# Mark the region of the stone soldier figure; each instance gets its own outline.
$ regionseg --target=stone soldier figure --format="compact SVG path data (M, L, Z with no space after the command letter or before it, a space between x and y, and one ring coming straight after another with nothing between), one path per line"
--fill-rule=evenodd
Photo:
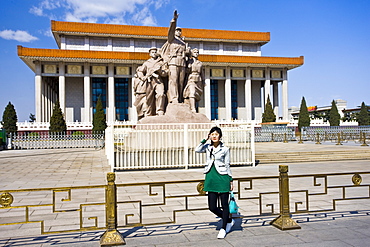
M136 107L142 110L138 113L139 120L144 116L164 115L165 101L165 97L164 86L163 81L161 77L167 76L167 72L164 67L164 63L162 59L157 52L157 48L154 47L149 50L149 54L151 58L144 62L143 65L138 68L136 76L139 80L138 82L134 83L134 87L135 93L139 90L144 91L145 87L145 98L138 92L136 100L139 101ZM135 91L135 84L137 89Z
M146 89L147 87L146 82L142 81L138 76L139 72L143 70L140 65L136 70L133 81L133 87L135 98L134 106L136 107L137 115L138 116L138 120L142 119L145 115L146 110L147 112L146 97Z
M187 82L186 86L184 90L184 102L189 105L190 108L192 112L196 112L196 103L200 100L203 93L204 87L204 78L202 66L202 62L198 60L199 50L195 48L195 49L192 50L192 57L189 61L187 66L188 72L189 73Z
M186 62L186 57L189 53L189 49L184 41L181 37L182 32L181 28L177 27L176 28L178 15L176 10L175 10L173 18L170 23L170 26L168 32L168 38L166 43L162 46L161 51L161 55L164 60L169 66L168 85L168 101L171 103L177 103L182 102L182 94L184 87L185 70Z

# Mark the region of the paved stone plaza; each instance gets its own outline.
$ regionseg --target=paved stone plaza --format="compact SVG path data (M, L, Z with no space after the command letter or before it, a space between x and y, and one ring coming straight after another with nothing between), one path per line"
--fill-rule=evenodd
M340 204L336 211L316 214L294 214L293 218L302 228L298 230L282 231L268 224L277 216L254 216L236 220L235 228L222 240L215 239L221 222L206 210L180 213L176 223L143 227L123 228L119 229L124 236L128 246L283 246L368 246L370 241L370 200L356 200ZM105 158L104 150L86 149L58 149L56 150L9 150L0 152L0 190L61 187L95 185L106 185L106 174L110 169ZM40 224L26 224L23 225L0 226L0 246L99 246L99 239L103 231L91 231L71 233L40 235ZM186 170L128 171L117 172L116 184L148 182L195 180L203 179L202 169L197 169ZM296 163L289 164L289 175L354 172L370 171L370 161L362 160L335 161ZM339 149L347 150L366 149L370 152L370 147L362 147L348 143L342 146L337 146L330 144L324 145L288 143L256 143L256 152L284 152L316 150L324 150L328 152ZM260 164L255 167L232 167L233 176L237 178L246 177L278 176L278 164ZM242 215L248 215L253 208L239 200ZM291 189L308 187L312 186L312 180L304 184L291 181ZM324 204L330 199L322 198L313 202L313 207L326 208ZM276 183L263 183L265 191L276 191ZM189 191L194 188L186 187L176 188L176 192ZM100 199L105 194L93 193L91 197ZM158 214L157 209L153 209L148 213L154 216ZM363 183L369 184L368 177L363 176ZM66 223L74 220L66 218Z

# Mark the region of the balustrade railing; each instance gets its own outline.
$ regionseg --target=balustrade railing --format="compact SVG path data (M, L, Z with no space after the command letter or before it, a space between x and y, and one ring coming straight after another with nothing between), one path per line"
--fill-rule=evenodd
M184 168L202 166L205 162L205 154L194 153L195 147L199 144L202 139L206 138L210 129L215 124L211 123L209 124L149 124L114 126L109 127L106 131L106 151L109 162L113 170L142 169L171 168L183 167ZM253 126L245 124L226 123L224 124L219 124L223 132L222 141L230 148L232 165L243 165L250 164L254 165L254 137Z
M88 147L100 148L104 147L105 140L104 139L104 133L81 133L68 135L63 133L55 133L51 134L47 133L40 133L32 132L34 133L25 134L11 135L12 148L17 149L42 149L65 148L90 148Z

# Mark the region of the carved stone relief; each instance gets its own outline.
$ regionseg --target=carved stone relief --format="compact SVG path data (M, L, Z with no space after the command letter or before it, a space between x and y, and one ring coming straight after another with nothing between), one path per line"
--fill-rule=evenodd
M252 70L252 77L255 78L263 78L264 76L264 71L262 70Z
M224 70L222 69L211 69L211 73L212 77L224 77Z
M44 65L44 73L53 74L57 73L57 67L58 66L54 65L46 64L48 65Z
M70 74L81 74L82 72L82 66L80 65L67 65L67 73Z
M271 73L271 77L274 78L282 78L281 73L281 71L279 70L272 70Z
M130 75L130 67L124 66L117 66L116 69L116 75Z
M238 78L244 77L244 70L240 69L233 69L232 72L232 77L240 77Z
M106 66L92 66L92 74L99 74L101 75L106 74Z

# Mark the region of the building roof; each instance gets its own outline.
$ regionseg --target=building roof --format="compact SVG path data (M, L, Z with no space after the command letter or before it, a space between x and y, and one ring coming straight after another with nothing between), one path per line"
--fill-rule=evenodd
M70 50L50 49L28 48L22 46L18 46L18 56L35 72L35 66L34 61L49 61L58 62L62 61L67 62L80 62L103 63L132 63L141 64L149 58L148 53L136 52L99 51L81 50ZM249 56L212 55L200 55L199 60L203 62L204 65L222 66L245 67L249 66L252 67L275 67L291 69L301 66L304 62L304 57L271 57Z
M168 27L141 26L106 24L89 23L73 22L64 22L51 20L51 29L59 47L60 45L60 35L71 35L94 36L102 36L128 38L142 38L149 39L147 38L167 39L168 31ZM268 43L270 40L270 32L256 32L238 31L220 30L198 29L182 28L182 33L187 41L219 41L228 42L251 43L258 43L262 45Z

